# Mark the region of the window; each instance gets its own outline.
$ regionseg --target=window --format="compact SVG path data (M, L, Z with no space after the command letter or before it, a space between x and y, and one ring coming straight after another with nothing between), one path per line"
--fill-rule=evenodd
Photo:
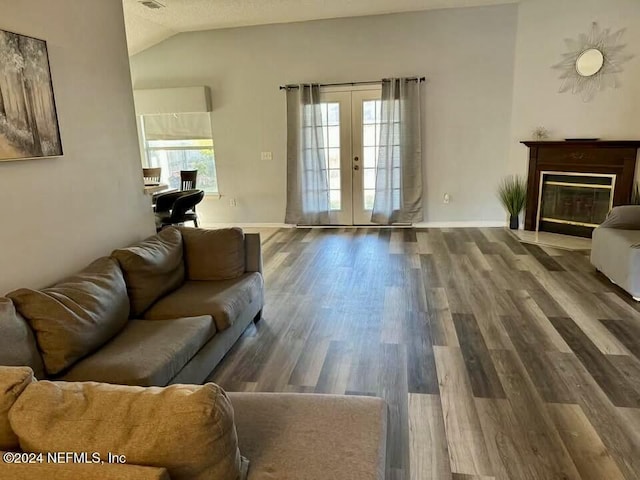
M321 112L323 131L325 166L327 172L330 200L330 210L341 210L342 206L341 191L340 150L340 103L321 103Z
M364 100L363 105L363 146L364 160L362 165L364 172L364 210L372 210L375 198L376 178L376 171L381 143L381 132L383 123L382 100ZM399 101L395 99L393 123L387 127L383 133L391 139L391 151L389 156L393 166L391 177L391 183L394 208L399 208L400 202L400 140L399 135L400 127L399 112L400 108Z
M181 113L177 114L158 114L141 116L141 124L145 154L148 167L162 167L161 181L173 188L180 188L180 170L198 170L197 187L208 193L218 194L218 185L215 164L214 148L211 130L211 122L209 113Z
M329 190L330 210L342 210L341 183L341 169L340 134L340 104L336 102L325 103L319 103L321 114L321 124L318 126L321 130L323 141L323 145L316 145L312 137L317 127L303 127L303 133L307 152L303 153L309 155L319 150L324 157L324 168L321 170L326 174ZM304 115L313 115L313 110L318 107L312 105L305 108Z
M380 143L381 113L381 100L366 100L362 102L363 114L362 129L363 127L363 161L362 166L364 179L363 183L364 194L363 198L364 204L363 206L364 210L372 210L375 196L375 179Z

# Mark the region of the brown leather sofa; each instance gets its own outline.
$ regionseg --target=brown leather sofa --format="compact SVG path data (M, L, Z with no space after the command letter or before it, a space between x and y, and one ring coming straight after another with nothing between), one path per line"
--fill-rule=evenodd
M174 385L167 387L135 387L93 383L33 381L30 368L0 367L0 451L12 452L5 462L0 460L0 477L15 480L111 480L385 480L387 409L382 398L285 393L226 393L215 384L197 385ZM41 452L63 453L62 462L52 463L47 455L37 456ZM32 462L15 462L15 454L32 453L24 458ZM109 453L123 460L108 463ZM92 463L96 453L105 463ZM67 455L72 453L86 454L75 459Z
M64 480L209 480L384 480L386 472L387 405L381 398L285 393L224 393L215 384L196 385L204 380L253 319L259 320L263 304L262 264L259 237L233 229L214 231L169 228L138 244L97 260L74 276L41 291L20 289L0 299L0 365L31 367L0 367L0 452L25 453L51 452L116 454L126 457L126 463L87 464L84 459L50 463L45 456L30 463L0 462L0 478ZM191 405L190 395L199 396L200 401ZM248 475L241 458L249 459Z
M26 289L17 290L0 299L0 365L27 365L33 368L37 377L73 381L91 381L140 386L162 386L175 383L202 383L252 321L260 319L263 306L263 284L260 239L258 234L245 234L239 229L204 230L187 228L169 228L134 246L114 251L111 256L99 259L77 274L41 291Z

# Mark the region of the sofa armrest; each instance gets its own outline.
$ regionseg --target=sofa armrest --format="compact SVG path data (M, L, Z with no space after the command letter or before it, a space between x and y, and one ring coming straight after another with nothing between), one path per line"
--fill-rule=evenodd
M131 480L171 480L166 469L162 468L124 464L112 464L108 463L100 464L78 463L46 463L46 453L44 463L24 464L8 464L0 461L0 477L15 480L37 480L41 479L54 480Z
M254 272L263 273L263 265L260 234L258 233L245 233L245 272Z
M625 205L615 207L609 212L604 222L600 226L599 228L611 228L629 230L640 230L640 205Z

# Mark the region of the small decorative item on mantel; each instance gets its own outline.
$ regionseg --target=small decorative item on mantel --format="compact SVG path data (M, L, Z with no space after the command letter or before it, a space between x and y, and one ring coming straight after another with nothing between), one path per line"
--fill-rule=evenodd
M545 140L549 137L549 133L547 129L541 126L536 128L533 132L533 136L536 141L541 141Z
M498 196L502 204L509 214L510 218L509 228L513 230L519 229L519 215L523 210L525 206L527 189L527 183L525 179L517 175L504 177L498 188Z

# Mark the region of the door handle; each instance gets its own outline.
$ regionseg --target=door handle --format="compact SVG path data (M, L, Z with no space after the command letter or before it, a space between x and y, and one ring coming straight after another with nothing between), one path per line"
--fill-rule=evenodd
M358 165L355 165L354 168L354 170L358 171L360 168Z

